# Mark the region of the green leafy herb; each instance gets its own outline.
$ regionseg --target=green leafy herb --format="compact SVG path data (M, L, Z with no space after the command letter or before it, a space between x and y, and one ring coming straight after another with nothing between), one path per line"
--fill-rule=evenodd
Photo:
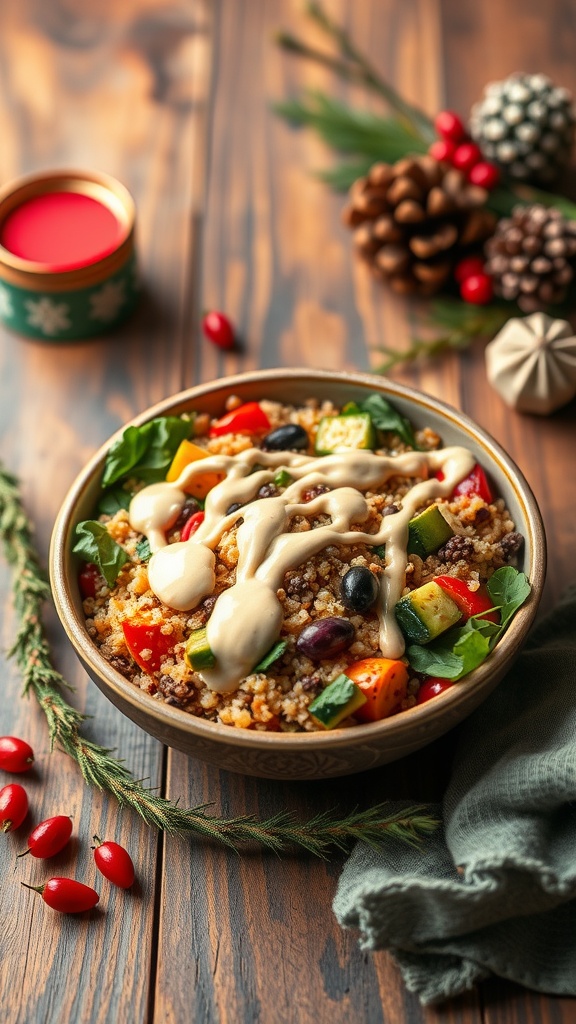
M524 573L520 572L511 566L504 566L496 571L488 581L487 588L494 602L495 606L501 609L501 629L506 626L516 611L525 601L530 593L531 589L528 579Z
M379 557L383 559L386 553L386 549L385 545L377 545L372 548L373 552Z
M90 520L79 523L76 528L76 535L78 539L72 550L88 562L96 564L102 573L109 587L113 586L123 565L130 560L124 549L114 541L103 524L97 521Z
M138 557L141 562L146 562L150 560L151 556L151 552L149 540L147 538L143 538L137 542L136 548L136 552Z
M255 672L264 672L276 661L282 656L287 648L288 644L286 640L280 640L275 644L255 667L252 671Z
M418 449L412 425L409 420L400 413L380 394L375 393L368 396L361 404L362 411L369 414L373 424L378 430L385 432L392 432L398 435L411 448Z
M436 642L427 646L411 645L407 651L408 657L411 665L416 671L427 675L454 680L461 674L463 666L463 659L454 652L450 643L448 644Z
M128 510L132 495L120 486L116 488L111 488L102 495L98 503L97 508L98 513L113 516L120 510Z
M190 420L173 417L161 417L148 422L139 427L131 426L124 431L121 438L112 445L107 455L102 482L104 488L129 475L133 475L149 484L164 479L172 460L181 441L189 437L192 429Z

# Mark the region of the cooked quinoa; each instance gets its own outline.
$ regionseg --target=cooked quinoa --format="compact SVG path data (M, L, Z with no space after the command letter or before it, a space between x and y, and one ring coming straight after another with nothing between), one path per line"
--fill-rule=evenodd
M377 612L354 613L341 602L341 580L351 566L363 566L379 578L385 566L385 556L366 544L330 545L304 563L286 572L277 596L282 608L281 638L287 641L285 653L264 672L251 672L233 693L219 693L209 688L184 658L189 634L207 623L218 596L235 582L238 553L236 538L238 523L225 533L215 550L216 589L190 612L175 611L162 604L149 587L147 563L142 552L142 536L132 529L127 510L121 509L111 516L101 515L100 521L129 557L112 589L99 576L93 597L86 597L83 605L89 635L112 666L133 683L153 697L199 717L239 728L269 731L314 731L320 727L307 710L312 700L350 664L364 658L381 656ZM451 575L467 582L471 591L481 586L499 567L512 562L522 542L502 498L489 503L476 495L436 500L455 533L437 552L423 559L411 554L406 569L405 594L440 575ZM313 661L296 651L296 640L304 626L329 615L349 620L354 629L354 640L346 652L332 659ZM158 671L144 672L130 656L122 626L125 620L158 624L170 643ZM340 413L331 403L311 400L300 408L267 401L259 402L273 429L288 423L301 425L308 433L311 455L320 419ZM377 533L383 517L396 511L415 480L392 478L378 493L364 492L371 513L358 530L364 533ZM210 418L204 414L195 418L193 441L211 454L233 455L259 445L263 435L230 434L209 438ZM290 522L290 532L309 531L329 521L325 515L299 515ZM386 434L377 454L397 455L409 450L398 435ZM440 449L442 440L429 428L417 432L416 439L421 450ZM414 705L422 678L410 670L407 694L398 711ZM184 523L177 520L167 537L170 543L179 541ZM353 715L340 724L344 727L356 724ZM126 486L132 490L143 485L132 479ZM271 484L270 494L282 493L283 488ZM153 654L144 650L139 653L144 661ZM227 408L233 409L239 400L230 399Z

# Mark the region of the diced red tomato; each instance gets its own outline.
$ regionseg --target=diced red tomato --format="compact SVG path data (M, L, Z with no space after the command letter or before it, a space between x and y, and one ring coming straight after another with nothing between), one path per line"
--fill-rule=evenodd
M271 426L270 421L258 402L247 402L228 413L212 425L209 432L209 437L216 437L231 433L248 434L267 432Z
M423 682L417 696L417 703L422 704L448 689L453 685L452 681L448 679L436 677L430 677Z
M204 520L205 516L204 511L198 511L189 518L184 525L181 532L181 541L186 541L199 527Z
M493 496L485 474L482 468L479 464L475 464L470 474L456 486L453 492L453 496L469 496L476 495L480 497L488 504L493 501ZM434 475L439 481L443 481L445 477L442 470L438 470Z
M436 576L434 581L451 597L466 619L479 615L483 618L495 623L499 623L499 615L496 610L488 611L494 607L494 603L487 590L482 584L475 592L470 589L465 581L448 575Z
M83 599L96 597L96 586L101 583L103 578L97 566L92 563L86 563L79 572L78 580L80 589Z
M161 625L125 620L122 624L123 631L127 646L132 657L141 669L147 673L158 671L163 657L173 650L174 641L172 636L161 633ZM151 651L150 657L142 657L143 652Z

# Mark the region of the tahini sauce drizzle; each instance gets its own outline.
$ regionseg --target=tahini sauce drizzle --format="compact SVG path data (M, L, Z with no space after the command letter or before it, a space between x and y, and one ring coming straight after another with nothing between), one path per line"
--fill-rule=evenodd
M355 544L386 545L386 566L382 575L377 609L380 623L380 647L384 656L397 659L404 653L404 641L393 612L404 588L407 553L408 522L419 508L432 498L449 495L457 484L469 474L476 460L464 447L451 447L431 452L412 452L390 457L366 451L347 451L319 458L292 452L266 452L253 448L233 456L213 455L187 466L175 482L158 483L144 488L133 497L128 515L133 528L148 537L153 554L149 564L149 585L160 601L177 610L191 610L215 587L214 550L223 536L239 519L243 520L237 531L238 560L235 584L219 596L207 625L207 638L216 660L216 666L201 673L208 686L217 692L232 692L268 651L281 631L282 609L276 595L288 570L301 564L330 544ZM204 522L187 542L168 545L165 532L173 525L186 499L186 490L192 479L208 472L224 473L226 478L207 494ZM350 528L367 520L370 510L361 490L376 490L392 477L421 478L404 497L399 513L383 517L378 534ZM271 481L279 466L286 467L294 479L281 496L257 500L259 487ZM331 522L306 532L288 532L294 516L329 515ZM304 504L301 499L304 492L320 483L332 489ZM238 502L243 506L227 516L226 509ZM441 482L432 475L440 470L445 474Z

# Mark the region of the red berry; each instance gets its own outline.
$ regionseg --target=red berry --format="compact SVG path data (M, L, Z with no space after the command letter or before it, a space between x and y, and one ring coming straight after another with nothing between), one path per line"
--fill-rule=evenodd
M454 272L454 279L460 284L465 280L471 276L475 276L484 274L484 262L482 258L477 256L472 256L463 258L456 266Z
M7 832L17 829L23 823L28 811L28 798L26 792L22 786L18 784L10 784L0 789L0 831Z
M204 511L200 510L189 517L181 531L181 541L187 541L192 534L196 532L196 531L204 520L205 516Z
M28 839L28 848L22 856L29 852L35 858L44 859L55 855L61 851L67 844L72 832L72 821L69 816L59 815L45 820L35 827Z
M470 275L460 284L460 293L463 300L469 303L481 305L489 303L493 297L493 286L491 278L485 273Z
M217 346L223 349L229 349L233 348L235 343L234 330L230 321L226 315L216 311L206 313L202 320L202 328L205 336Z
M21 773L30 769L34 761L34 754L32 749L26 741L12 736L0 737L0 768L12 773Z
M441 139L433 142L429 148L428 152L434 159L438 161L451 163L456 147L455 143L448 139Z
M105 878L120 888L127 889L133 884L135 877L134 865L128 851L117 843L110 841L102 842L96 834L92 839L98 844L94 849L94 859L97 867Z
M92 563L86 563L79 572L78 579L80 589L83 599L96 597L96 588L97 584L101 584L103 580L102 574L96 565Z
M435 117L434 126L436 131L442 138L450 140L457 143L466 137L466 131L463 123L457 114L451 111L446 110L441 112Z
M41 894L45 903L53 909L65 913L79 913L93 908L99 902L99 895L95 890L84 884L72 879L61 877L56 877L51 879L42 886L31 886L21 882L24 886Z
M469 172L482 158L481 150L475 143L465 142L456 147L452 160L453 166L465 172Z
M417 696L417 703L422 704L449 688L453 685L451 680L437 677L430 677L423 682Z
M473 184L489 190L493 189L498 183L500 179L500 172L496 165L484 161L480 161L471 168L468 174L468 180Z

